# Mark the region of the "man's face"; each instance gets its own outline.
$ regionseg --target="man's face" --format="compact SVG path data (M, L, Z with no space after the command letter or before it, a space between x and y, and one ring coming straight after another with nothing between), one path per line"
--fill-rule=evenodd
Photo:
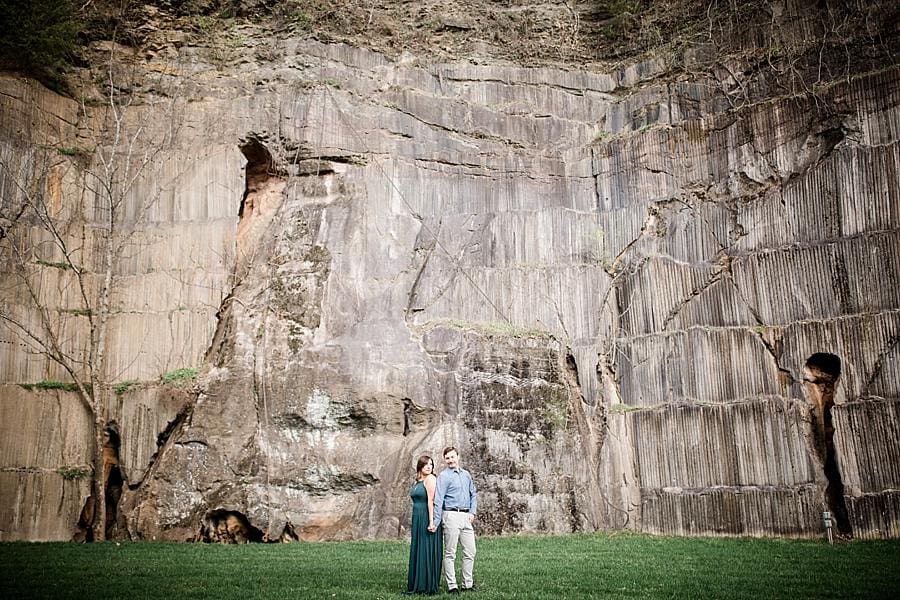
M444 461L446 466L451 469L456 469L458 466L458 456L457 451L453 450L444 455Z

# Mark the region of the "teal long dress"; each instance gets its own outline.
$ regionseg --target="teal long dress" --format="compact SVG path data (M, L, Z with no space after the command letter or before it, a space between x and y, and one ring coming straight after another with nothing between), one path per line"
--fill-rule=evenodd
M439 591L443 548L442 533L440 525L435 533L428 532L429 519L427 501L427 493L423 481L419 481L413 487L410 493L413 505L411 529L411 543L408 573L408 593L416 593L437 594Z

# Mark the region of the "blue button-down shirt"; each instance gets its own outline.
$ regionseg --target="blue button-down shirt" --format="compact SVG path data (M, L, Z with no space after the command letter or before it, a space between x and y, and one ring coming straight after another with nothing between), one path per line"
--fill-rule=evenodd
M435 492L434 521L436 526L440 524L443 510L453 508L468 509L470 514L475 514L477 510L477 492L470 473L464 469L452 469L446 468L438 475Z

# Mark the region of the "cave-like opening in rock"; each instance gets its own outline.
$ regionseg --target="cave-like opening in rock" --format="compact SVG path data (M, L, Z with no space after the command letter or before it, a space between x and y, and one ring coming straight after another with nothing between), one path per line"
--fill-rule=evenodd
M300 541L300 536L293 525L289 520L285 525L281 535L275 540L268 540L271 541L276 541L284 543Z
M834 428L832 410L834 406L835 391L841 374L841 361L838 356L827 353L814 353L807 361L805 367L805 381L812 404L816 449L823 464L827 483L825 494L826 503L834 518L841 533L847 536L852 532L844 498L844 487L837 461L834 442Z
M110 537L117 521L118 504L121 497L124 484L124 478L120 466L120 458L121 434L117 421L109 421L106 426L104 432L104 445L103 449L104 467L106 514L106 536Z
M245 217L246 212L248 217L253 211L252 193L259 189L260 185L268 179L273 167L273 158L269 151L257 137L251 135L245 142L241 144L240 149L247 161L245 169L245 189L238 213L241 218Z
M244 176L245 187L238 211L239 218L235 236L237 260L235 270L236 279L241 279L255 256L259 250L259 244L265 235L271 220L283 202L286 179L283 172L278 170L276 157L266 139L255 134L250 134L240 142L239 148L246 160Z
M262 542L264 538L262 531L252 525L247 517L240 512L223 509L216 509L208 512L204 518L200 530L200 539L205 542L216 542L226 544L234 544L254 542Z
M410 421L411 399L403 399L403 429L402 436L408 436L410 429Z
M113 536L118 516L118 507L125 482L124 474L120 468L119 454L121 443L121 433L117 421L111 420L105 426L103 432L102 461L102 475L104 483L105 521L105 535L107 539ZM97 517L95 513L95 495L91 495L86 501L82 508L77 526L78 530L74 538L77 541L93 542L94 538L93 524Z

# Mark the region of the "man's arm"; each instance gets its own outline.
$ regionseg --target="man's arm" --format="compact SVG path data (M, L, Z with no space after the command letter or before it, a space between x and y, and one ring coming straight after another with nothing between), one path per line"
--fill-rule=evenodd
M477 492L471 474L467 472L469 476L469 484L470 506L470 513L474 516L477 512Z
M447 483L444 474L447 471L442 471L438 476L434 495L433 510L433 522L435 527L439 526L441 522L443 503L443 499L446 492Z

